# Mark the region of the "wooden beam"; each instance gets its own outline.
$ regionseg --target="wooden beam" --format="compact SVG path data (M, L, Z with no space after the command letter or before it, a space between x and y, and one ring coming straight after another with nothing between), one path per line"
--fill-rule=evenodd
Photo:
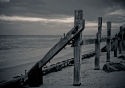
M111 43L110 45L111 32L111 22L107 22L107 62L110 62L110 47Z
M74 46L75 44L74 49L74 81L73 85L76 86L80 86L81 84L81 78L80 80L81 76L81 58L82 60L81 52L81 48L82 36L82 32L80 32L74 39ZM77 22L78 20L82 19L82 10L76 10L75 12L75 16L74 25L78 25Z

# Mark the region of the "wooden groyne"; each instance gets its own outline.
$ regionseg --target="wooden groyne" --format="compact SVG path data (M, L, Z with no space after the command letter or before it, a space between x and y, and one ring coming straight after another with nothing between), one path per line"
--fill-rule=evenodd
M74 58L70 58L72 59L69 59L59 62L55 64L53 64L49 66L44 68L43 71L42 76L44 76L50 73L59 71L63 69L64 68L68 67L69 66L73 66L74 64ZM11 87L12 88L19 87L20 83L20 80L21 76L17 77L16 79L14 79L11 81L4 83L1 85L0 84L0 88L7 88ZM82 59L90 58L91 57L95 55L95 51L93 51L88 53L87 53L83 55L82 54ZM26 83L24 85L29 82L27 81L29 80L26 80Z
M16 88L14 87L18 88L21 87L26 84L29 84L29 87L38 87L43 84L43 76L44 76L52 72L56 72L59 71L68 66L74 66L74 76L73 85L76 86L80 86L81 84L81 60L87 58L91 57L95 55L95 70L99 70L100 68L99 64L100 54L101 51L104 52L108 51L107 52L107 58L106 58L109 63L110 59L110 46L111 48L111 49L116 50L113 48L117 46L117 45L113 38L112 40L110 37L111 35L110 30L111 32L111 24L109 21L107 24L107 30L108 28L107 36L108 34L107 38L101 38L102 23L102 19L100 16L98 19L98 26L97 39L91 40L91 39L89 40L90 44L95 43L95 51L90 52L83 55L81 55L81 48L83 44L84 46L85 40L82 40L82 31L84 30L85 26L85 22L83 19L83 15L82 10L77 10L75 11L74 22L74 27L65 35L64 33L64 38L61 38L61 40L51 48L45 56L39 61L27 72L25 70L25 75L24 75L20 77L15 77L17 78L13 80L5 83L1 85L0 84L0 88L10 88L8 87ZM47 67L44 66L67 45L69 44L73 44L71 46L75 49L73 50L74 54L74 58L69 59L59 62L55 64L53 64ZM122 48L124 48L125 47L125 43L123 35L125 35L125 32L123 33L122 27L120 27L120 31L117 35L122 37L118 40L119 52L120 53L122 53ZM106 41L107 39L107 45L100 50L100 44L102 41ZM112 42L111 44L109 43Z

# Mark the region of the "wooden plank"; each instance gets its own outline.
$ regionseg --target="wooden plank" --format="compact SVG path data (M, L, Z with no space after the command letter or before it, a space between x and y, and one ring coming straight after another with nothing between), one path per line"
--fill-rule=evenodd
M107 62L110 62L110 47L111 43L110 45L111 32L111 22L107 22Z
M84 28L85 21L83 19L79 19L75 21L77 22L76 23L74 27L67 33L65 37L58 42L55 46L51 48L47 54L39 61L28 71L26 75L23 76L24 83L28 78L28 73L36 66L38 65L36 64L39 64L39 68L43 67L46 63L47 63L58 53L66 46L69 42L81 32Z

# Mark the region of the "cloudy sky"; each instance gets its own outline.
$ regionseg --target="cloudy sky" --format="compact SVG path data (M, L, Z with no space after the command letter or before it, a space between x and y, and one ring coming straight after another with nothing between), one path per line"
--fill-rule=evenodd
M85 28L83 32L84 35L94 35L97 33L98 27L98 17L102 17L103 24L102 27L102 34L105 35L106 35L106 25L107 21L111 21L112 23L112 35L113 35L119 31L119 27L121 26L125 26L125 0L0 0L0 35L62 35L63 33L67 33L73 26L74 14L74 10L78 10L79 9L83 10L83 17L85 20Z

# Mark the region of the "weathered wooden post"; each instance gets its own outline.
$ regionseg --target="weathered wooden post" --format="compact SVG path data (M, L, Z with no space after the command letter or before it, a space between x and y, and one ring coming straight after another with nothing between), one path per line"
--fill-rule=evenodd
M100 65L99 61L100 57L100 33L98 33L96 34L97 38L96 40L95 38L95 68L93 69L98 70L100 69Z
M124 31L123 36L123 51L125 51L125 28L123 28L123 33Z
M98 17L98 33L101 33L99 34L100 36L100 43L101 41L101 37L102 25L102 17Z
M42 73L42 69L41 67L40 69L38 64L28 73L28 77L29 87L38 87L43 84L43 78Z
M27 70L25 70L25 75L27 72Z
M122 52L124 48L124 42L123 37L124 39L123 34L124 36L124 30L122 25L120 28L121 32L121 36L122 48Z
M118 43L117 34L115 35L114 46L114 57L117 57L117 49Z
M119 38L118 44L119 46L119 54L123 53L122 52L122 47L123 49L122 44L122 38L123 40L122 31L122 26L120 26L120 31L118 36Z
M84 40L83 45L86 45L86 38L85 39L84 37L83 42Z
M122 47L121 49L123 52L123 37L124 31L123 30L123 26L120 26L121 36L121 41L122 45L121 43Z
M82 32L80 32L74 39L74 46L75 44L74 49L74 81L73 85L76 86L80 86L81 84L81 79L80 81L81 75L81 45L80 44L82 40ZM82 13L83 15L82 10L75 10L75 14L74 25L77 26L78 25L77 22L82 19L82 15L83 17Z
M111 22L107 22L107 62L110 62L110 44L111 32Z

